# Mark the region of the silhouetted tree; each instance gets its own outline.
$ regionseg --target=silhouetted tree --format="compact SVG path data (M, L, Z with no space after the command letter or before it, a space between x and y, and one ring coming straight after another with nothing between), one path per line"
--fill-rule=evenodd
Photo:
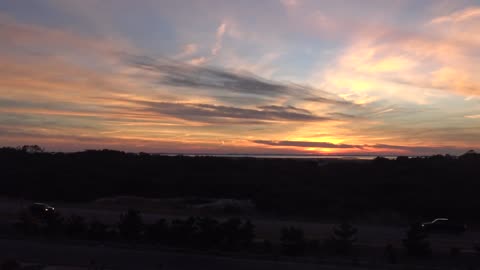
M125 213L120 216L120 221L118 225L119 232L122 237L130 241L139 239L143 230L144 224L140 212L136 210L130 209Z
M291 256L303 255L305 251L306 247L306 241L304 235L304 231L300 228L298 228L291 226L282 229L281 236L281 243L284 254Z
M191 245L193 244L196 232L195 223L195 217L190 217L184 220L180 219L176 219L171 222L169 240L170 243L177 245Z
M480 243L476 242L475 244L474 242L473 249L478 253L476 254L480 254Z
M19 220L15 223L15 228L19 231L26 234L35 234L39 233L40 227L39 220L35 218L27 211L21 211L19 216Z
M201 217L196 219L196 226L198 230L197 235L197 242L199 246L210 248L218 245L221 241L223 236L221 231L219 227L220 223L216 220L212 218L208 217Z
M11 259L5 259L0 265L0 270L18 270L22 269L21 266L21 265L17 260Z
M427 239L428 235L422 228L420 223L416 223L411 226L407 232L407 238L403 239L403 243L409 255L419 257L426 257L431 255L431 249L430 244Z
M377 156L373 161L377 164L385 164L390 162L391 161L387 158L379 156Z
M333 232L331 237L327 241L328 247L333 249L336 253L346 255L350 254L352 250L353 245L357 239L356 234L357 236L357 229L348 222L344 221L338 225L333 228Z
M397 254L396 254L394 246L390 243L386 245L385 250L385 256L387 260L390 264L396 264L397 262Z
M269 253L270 252L273 250L273 246L272 241L264 239L266 240L263 240L262 249L263 247L263 252Z
M240 229L242 222L240 219L236 218L232 218L228 219L220 225L220 228L224 235L224 239L223 248L227 250L237 250L239 247L239 245L241 237Z
M458 247L451 247L450 250L450 256L454 257L458 257L460 254L461 249Z
M65 230L68 236L73 237L83 237L87 232L88 227L86 223L84 218L81 216L76 215L72 215L66 220L65 225Z
M147 240L153 242L159 243L163 243L163 244L167 243L169 235L169 230L170 230L168 222L164 219L160 219L155 222L156 223L145 225L146 229L145 228L146 238Z
M459 156L459 159L465 161L480 161L480 154L473 150L470 150L463 154L464 155Z
M108 230L108 226L101 222L95 219L94 218L89 225L88 230L88 235L90 239L98 241L104 241L108 239L109 234Z
M64 223L64 219L62 215L57 211L53 212L51 212L45 215L44 219L43 220L45 224L45 233L49 235L55 235L61 233L62 233Z
M21 150L22 151L28 153L43 153L44 151L44 149L37 145L25 145L20 148Z
M239 230L240 236L241 241L243 246L248 247L250 247L255 237L255 227L251 222L250 220L246 220L241 226Z

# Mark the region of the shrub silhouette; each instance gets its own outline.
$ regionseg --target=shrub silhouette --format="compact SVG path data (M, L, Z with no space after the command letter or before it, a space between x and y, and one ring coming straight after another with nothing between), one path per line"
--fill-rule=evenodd
M5 259L0 265L0 270L18 270L22 269L21 265L17 260L11 259Z
M27 211L21 211L19 217L18 221L14 225L17 230L25 234L35 234L39 233L40 227L39 220L34 217Z
M59 234L63 232L64 219L62 215L58 212L56 211L46 215L43 220L44 224L45 224L44 231L47 235L55 235Z
M397 255L394 246L390 243L388 243L385 247L384 251L384 255L388 262L388 263L392 264L396 264L397 262Z
M240 228L242 224L241 220L237 218L230 218L224 222L220 225L220 229L223 234L224 237L223 248L227 250L236 250L239 248L240 240L241 242L241 237Z
M427 257L431 255L431 249L430 244L427 239L428 235L422 228L420 223L416 223L411 226L407 232L407 238L403 239L403 243L406 249L407 249L408 255L418 257Z
M144 225L142 218L139 211L130 209L128 211L120 216L120 221L118 225L119 232L122 237L127 240L132 241L140 239L140 237L143 231Z
M346 255L351 254L353 246L357 239L356 234L357 236L357 229L348 222L344 221L333 228L333 232L331 236L327 241L327 247L333 251L338 254Z
M99 221L95 219L90 222L90 223L88 227L88 233L87 231L88 236L91 240L100 241L104 241L108 239L109 234L108 230L108 226Z
M153 242L166 244L168 240L169 232L169 230L170 230L168 222L164 219L160 219L155 222L156 223L145 225L146 229L145 231L147 240Z
M65 231L68 236L76 238L80 238L84 237L88 229L88 227L85 221L84 217L76 215L72 215L66 220L65 225Z
M473 248L476 252L476 253L480 255L480 243L476 242L475 244L474 242Z
M304 235L304 231L300 228L298 228L291 226L282 229L281 236L281 242L283 253L290 256L294 256L303 255L305 251L306 247L306 241Z
M25 145L21 147L18 147L17 149L26 153L43 153L44 151L45 150L41 147L37 145Z
M171 222L170 231L169 243L176 245L185 246L190 246L193 244L195 237L197 231L195 227L195 217L190 217L184 220L180 219L176 219Z
M266 239L264 239L262 245L262 251L266 253L268 253L272 252L273 248L273 245L271 241Z
M219 221L209 217L201 217L196 219L197 235L196 239L198 246L203 247L210 248L219 245L222 240L223 236L220 230L220 225Z
M239 230L241 242L242 245L247 248L251 246L255 237L255 227L251 222L250 220L245 220L247 221L244 221Z

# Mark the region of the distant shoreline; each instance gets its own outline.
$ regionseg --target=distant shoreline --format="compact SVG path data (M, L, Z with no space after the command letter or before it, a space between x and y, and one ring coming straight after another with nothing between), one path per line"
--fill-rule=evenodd
M289 159L345 159L354 160L358 159L367 160L373 160L380 155L311 155L305 154L307 155L275 154L219 154L197 153L186 154L180 153L151 153L154 155L177 156L200 157L217 157L252 158L266 158ZM385 156L379 156L388 159L394 159L398 156L394 155L387 155Z

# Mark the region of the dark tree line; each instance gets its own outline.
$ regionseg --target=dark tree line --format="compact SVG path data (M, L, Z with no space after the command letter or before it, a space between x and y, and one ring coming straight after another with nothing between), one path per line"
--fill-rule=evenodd
M380 158L370 161L356 161L334 160L323 162L312 160L205 157L167 156L141 153L137 154L108 150L94 150L72 153L46 153L40 147L29 146L18 148L0 148L0 195L37 200L60 201L88 201L108 196L127 195L161 198L172 197L191 197L251 199L260 211L283 215L350 217L381 212L396 213L406 216L427 218L442 216L480 221L480 202L477 198L480 187L480 154L469 152L458 157L443 155L416 158L400 157L394 160Z

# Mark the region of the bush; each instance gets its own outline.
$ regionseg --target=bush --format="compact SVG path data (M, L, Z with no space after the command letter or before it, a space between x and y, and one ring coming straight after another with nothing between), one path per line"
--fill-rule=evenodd
M143 231L144 225L140 212L132 209L130 209L125 213L120 216L120 221L118 225L119 232L122 237L127 240L132 241L140 239L140 237Z
M169 225L165 219L160 219L155 222L155 223L144 226L146 227L146 239L149 241L159 243L167 243L169 234L169 229L170 231Z
M262 247L262 251L266 253L268 253L272 252L273 248L273 245L271 241L265 239L264 241L263 239Z
M196 241L198 246L203 247L209 248L211 247L218 246L222 240L223 236L219 228L220 224L217 220L209 217L200 217L195 220L197 229L197 234Z
M4 261L3 261L0 266L0 270L18 270L22 269L21 266L21 264L16 260L12 259L8 259Z
M88 228L84 218L81 216L76 215L72 215L66 220L65 225L65 231L68 236L76 238L80 238L84 237L87 232Z
M327 240L326 244L328 248L338 254L345 255L351 254L353 246L357 239L356 237L357 233L357 229L348 222L342 222L342 223L333 228L333 232L331 237Z
M35 234L39 233L40 229L40 225L38 219L34 218L28 211L22 211L20 214L19 219L15 224L15 228L20 232L21 232L25 234Z
M473 246L474 250L479 254L480 254L480 243L475 243Z
M403 239L403 243L406 249L407 249L408 255L418 257L426 257L430 256L432 252L431 249L430 244L427 239L428 236L426 232L424 231L419 223L415 223L417 224L413 224L407 232L407 238Z
M251 222L250 220L247 220L241 225L240 230L240 238L241 244L245 247L249 247L252 245L253 241L255 238L255 227Z
M197 231L195 225L195 217L190 217L185 220L180 219L176 219L171 222L169 239L169 243L171 244L183 246L190 246L193 244L195 237Z
M242 224L241 220L237 218L231 218L223 222L220 226L220 228L223 234L224 239L223 244L223 248L227 250L238 250L241 239L241 235L240 228Z
M97 241L104 241L108 239L109 237L108 226L99 221L95 219L93 220L92 220L88 227L88 232L87 232L89 239Z
M285 255L293 256L297 256L305 254L306 245L306 241L304 236L304 232L301 228L297 228L292 226L291 227L283 228L281 234L281 243L283 251Z
M43 221L45 225L44 230L47 235L55 235L59 234L63 232L64 220L63 216L58 212L55 211L50 214L46 215Z

